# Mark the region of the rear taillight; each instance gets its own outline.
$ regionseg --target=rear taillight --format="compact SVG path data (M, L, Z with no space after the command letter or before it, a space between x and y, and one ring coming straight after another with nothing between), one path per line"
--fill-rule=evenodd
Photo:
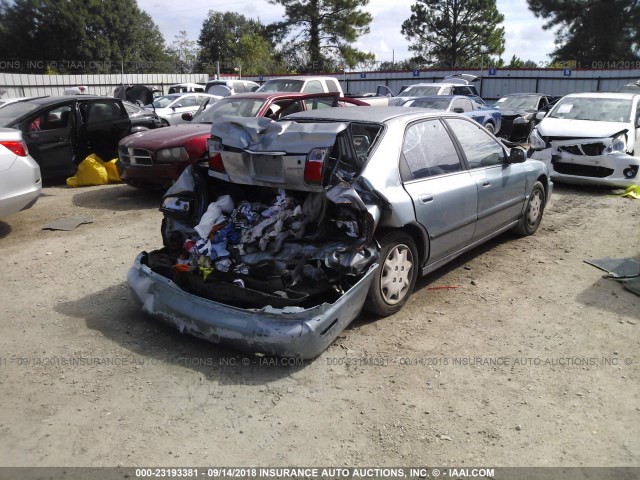
M18 156L25 157L28 155L28 149L24 141L0 141L0 144Z
M222 145L220 141L216 140L209 140L208 145L209 165L209 169L219 173L226 173L221 153L222 149Z
M328 157L330 149L326 148L317 148L310 151L305 164L304 179L307 184L322 185L324 172L325 159Z

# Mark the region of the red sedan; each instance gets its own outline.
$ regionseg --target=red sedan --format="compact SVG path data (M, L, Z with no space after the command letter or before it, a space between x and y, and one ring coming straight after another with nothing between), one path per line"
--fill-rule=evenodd
M289 114L307 110L345 105L368 105L358 100L339 98L338 93L321 93L307 94L290 92L282 93L267 92L239 94L224 98L196 113L192 120L187 113L183 118L190 121L185 124L133 134L121 140L119 144L119 159L118 163L122 180L131 186L157 188L170 186L190 163L207 157L207 140L210 136L211 124L224 116L259 117L268 117L276 119Z

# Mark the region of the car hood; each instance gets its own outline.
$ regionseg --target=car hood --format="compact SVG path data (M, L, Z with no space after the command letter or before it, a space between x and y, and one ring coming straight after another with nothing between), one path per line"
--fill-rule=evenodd
M144 131L124 138L120 143L121 146L138 148L157 149L183 145L187 141L200 136L208 136L210 131L211 125L206 123L197 123L195 124L184 124L172 127L167 127Z
M591 138L609 137L626 130L630 130L630 124L622 122L613 122L578 120L563 119L546 117L540 122L536 128L541 135L547 137Z

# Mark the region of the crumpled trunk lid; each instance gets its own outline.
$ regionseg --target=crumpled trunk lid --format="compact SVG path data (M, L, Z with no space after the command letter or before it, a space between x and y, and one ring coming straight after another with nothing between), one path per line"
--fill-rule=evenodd
M279 187L297 190L322 192L328 181L318 181L312 183L305 177L308 166L309 155L314 151L329 150L334 146L339 135L348 128L348 123L338 123L332 122L307 124L288 121L275 122L267 118L228 117L224 121L213 123L211 131L213 140L209 144L210 157L215 151L220 153L226 176L230 182L238 184ZM327 165L318 164L320 168L328 168L329 161L327 157Z

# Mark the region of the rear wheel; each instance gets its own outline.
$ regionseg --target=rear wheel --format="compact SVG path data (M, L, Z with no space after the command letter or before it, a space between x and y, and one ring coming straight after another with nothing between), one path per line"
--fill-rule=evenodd
M524 214L514 229L517 234L524 236L531 235L536 232L542 219L546 197L544 188L541 182L537 181L534 185L528 200L527 206Z
M167 120L163 119L161 119L161 123L163 127L167 127L170 126L169 122Z
M380 259L381 264L377 271L369 290L365 308L369 312L381 317L389 316L397 312L403 307L414 288L417 276L417 264L418 258L416 245L412 237L404 232L395 230L387 232L378 240L381 246Z
M493 124L491 123L487 123L485 126L485 128L489 133L494 134L495 134L495 128Z

